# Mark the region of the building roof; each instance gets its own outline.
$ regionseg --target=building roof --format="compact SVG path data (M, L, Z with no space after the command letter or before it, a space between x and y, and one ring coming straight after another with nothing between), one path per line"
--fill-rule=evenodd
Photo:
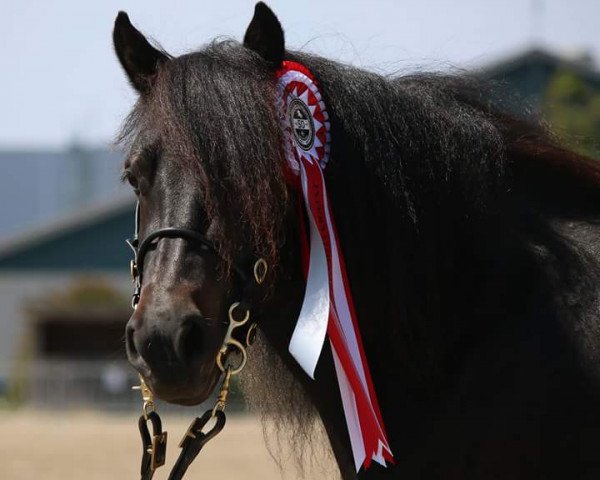
M487 76L496 78L501 77L524 68L534 65L544 65L559 69L571 71L590 83L600 87L600 72L594 64L592 58L585 52L579 52L560 54L539 47L535 47L507 57L486 66L482 70Z
M600 90L600 74L589 55L579 53L578 55L558 54L539 48L533 48L506 58L482 68L476 73L496 83L496 93L493 99L499 106L515 113L528 115L532 113L536 115L544 101L547 89L555 74L560 71L567 71L575 74L596 90Z
M126 271L131 254L124 242L125 238L131 236L133 229L135 199L130 195L126 195L94 207L85 208L76 213L45 225L15 236L0 243L0 270L86 270Z
M0 239L26 228L41 224L86 206L93 205L124 193L126 188L118 181L120 173L123 153L105 148L91 148L75 144L61 150L0 150L0 164L3 172L0 178L0 202L4 206L0 211Z

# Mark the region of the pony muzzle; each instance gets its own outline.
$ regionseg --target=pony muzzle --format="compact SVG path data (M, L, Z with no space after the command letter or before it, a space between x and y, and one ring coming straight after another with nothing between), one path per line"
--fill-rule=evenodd
M172 309L162 309L153 313L142 307L135 310L126 327L126 349L129 362L144 378L156 396L166 401L182 404L193 404L203 402L214 388L221 372L217 367L214 360L225 334L225 328L221 328L203 317L196 309L182 313Z

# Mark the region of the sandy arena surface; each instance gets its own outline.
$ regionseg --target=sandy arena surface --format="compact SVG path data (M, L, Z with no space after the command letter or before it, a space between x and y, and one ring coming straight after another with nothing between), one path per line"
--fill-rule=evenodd
M139 479L140 444L135 414L119 415L80 412L70 413L41 413L29 411L0 412L0 480L102 480ZM264 444L260 423L255 417L230 415L223 431L205 447L188 471L187 479L251 480L294 479L297 475L292 467L286 469L283 475L269 454ZM163 415L163 424L169 433L167 465L158 470L153 479L162 480L168 477L167 467L173 464L179 451L177 445L191 420L180 416ZM322 473L307 478L332 478Z

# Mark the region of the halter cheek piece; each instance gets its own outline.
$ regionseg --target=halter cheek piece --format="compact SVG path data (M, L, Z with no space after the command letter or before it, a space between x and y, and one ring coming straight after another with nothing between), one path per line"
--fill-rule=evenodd
M253 343L256 330L256 321L250 321L250 311L247 305L252 290L263 283L268 271L267 261L260 258L254 262L252 276L237 263L233 264L233 269L239 282L243 287L241 301L232 303L228 312L228 327L221 347L214 360L224 376L215 406L193 421L179 445L182 450L169 476L169 480L180 480L188 468L205 444L219 433L225 425L226 418L224 411L229 390L231 376L237 374L244 368L247 358L246 348ZM133 388L141 390L143 401L143 412L138 421L143 446L141 468L141 480L151 480L156 469L165 464L167 432L163 432L160 417L156 411L152 392L140 375L140 385ZM131 273L135 287L132 297L132 308L135 309L140 300L145 256L152 245L162 238L179 238L195 242L218 257L218 252L213 243L204 235L191 229L172 227L163 228L150 233L140 243L139 238L140 216L140 206L138 201L135 212L135 227L133 239L125 240L134 252L134 258L130 264ZM243 342L234 337L234 332L242 326L247 326ZM202 431L207 423L214 418L216 423L207 431ZM237 364L231 364L231 354L237 350ZM148 428L148 421L152 427L152 436Z

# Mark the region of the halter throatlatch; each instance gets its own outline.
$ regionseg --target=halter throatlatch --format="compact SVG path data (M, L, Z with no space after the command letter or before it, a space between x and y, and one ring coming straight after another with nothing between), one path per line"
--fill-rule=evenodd
M221 347L214 361L224 375L215 405L191 423L179 444L181 452L169 475L169 480L180 480L203 447L222 430L226 422L225 409L230 388L231 377L241 372L246 365L247 355L246 348L252 344L255 336L256 322L250 322L250 311L243 297L242 301L232 303L228 312L228 327ZM152 392L140 374L140 385L132 388L141 390L143 401L142 414L139 418L138 425L142 442L141 480L151 480L156 470L165 464L167 440L167 432L163 432L161 419L157 412ZM136 308L140 299L142 284L144 259L151 245L161 238L179 238L196 241L216 255L217 250L209 239L198 232L189 229L169 227L154 231L146 236L143 241L139 242L140 203L136 205L134 237L126 242L134 252L135 257L130 264L133 281L135 286L132 298L132 308ZM261 285L265 280L268 270L268 263L260 257L253 265L253 278L236 264L233 269L244 286L244 296L255 285ZM250 324L242 342L234 337L237 328ZM205 428L211 419L215 419L214 425L206 431ZM149 422L152 427L152 435L148 427Z

